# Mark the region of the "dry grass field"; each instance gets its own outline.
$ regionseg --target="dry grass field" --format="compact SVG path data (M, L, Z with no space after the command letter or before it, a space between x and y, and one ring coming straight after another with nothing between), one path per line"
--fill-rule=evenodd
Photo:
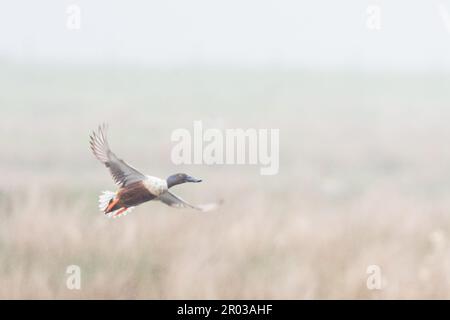
M298 299L450 298L450 108L450 77L437 74L378 74L268 70L163 70L103 67L60 68L49 66L24 66L3 62L0 70L0 299L159 298L275 298ZM104 120L110 124L110 144L117 154L146 173L163 177L181 171L203 178L204 183L176 187L177 194L195 203L224 200L219 210L207 213L171 209L159 203L144 204L122 219L107 219L96 209L99 191L115 189L109 174L91 154L88 144L89 132ZM202 120L206 128L280 128L280 173L273 176L260 176L258 166L175 166L170 162L171 132L178 128L192 129L193 120ZM368 290L366 267L376 264L381 268L383 284L381 290ZM70 265L81 266L82 290L68 290L66 268Z

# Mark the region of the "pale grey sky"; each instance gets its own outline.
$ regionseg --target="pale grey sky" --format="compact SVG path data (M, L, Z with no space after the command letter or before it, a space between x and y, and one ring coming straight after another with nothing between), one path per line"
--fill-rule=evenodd
M187 65L269 67L273 66L294 67L327 68L430 70L450 70L450 1L426 0L317 0L313 1L287 0L170 0L161 1L63 0L13 1L0 0L0 59L63 63L113 63L142 64L154 66L169 66ZM81 10L81 30L69 30L66 26L67 15L66 10L70 4L77 4ZM378 5L381 10L381 31L370 30L366 27L367 9L371 5Z

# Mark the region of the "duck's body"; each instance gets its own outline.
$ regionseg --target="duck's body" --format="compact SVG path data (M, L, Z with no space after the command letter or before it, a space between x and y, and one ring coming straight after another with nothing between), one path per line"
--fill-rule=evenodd
M153 193L148 189L143 181L133 183L126 187L122 188L118 190L116 198L116 203L112 202L105 212L108 213L116 210L121 208L125 208L134 207L145 202L152 200L158 197L158 193Z
M140 204L153 200L159 200L168 205L174 207L185 207L205 211L212 209L216 205L196 206L192 205L170 192L168 189L175 185L187 182L201 182L201 180L194 178L183 173L175 174L166 179L145 175L140 172L120 159L110 150L106 136L106 126L100 126L98 131L91 134L90 140L91 148L96 158L102 162L110 171L114 180L120 187L117 192L105 191L99 198L100 210L110 217L115 217L124 215Z

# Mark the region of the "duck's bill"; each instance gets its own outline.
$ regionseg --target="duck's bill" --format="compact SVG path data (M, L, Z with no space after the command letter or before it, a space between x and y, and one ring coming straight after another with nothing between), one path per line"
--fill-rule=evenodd
M188 176L186 179L187 182L191 182L196 183L202 182L202 180L200 179L195 178L191 176Z

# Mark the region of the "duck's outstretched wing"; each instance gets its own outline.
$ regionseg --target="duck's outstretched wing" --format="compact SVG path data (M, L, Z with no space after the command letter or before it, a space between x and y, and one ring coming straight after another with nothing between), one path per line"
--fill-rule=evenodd
M158 201L159 200L169 206L179 208L189 208L199 210L203 212L207 212L216 209L219 205L215 203L206 204L202 205L193 205L187 202L169 191L167 191L158 197Z
M118 186L124 187L132 183L144 180L147 177L119 158L110 150L106 135L107 127L105 123L99 127L98 130L93 132L90 136L90 145L93 152L97 159L103 163L110 171L114 181Z

